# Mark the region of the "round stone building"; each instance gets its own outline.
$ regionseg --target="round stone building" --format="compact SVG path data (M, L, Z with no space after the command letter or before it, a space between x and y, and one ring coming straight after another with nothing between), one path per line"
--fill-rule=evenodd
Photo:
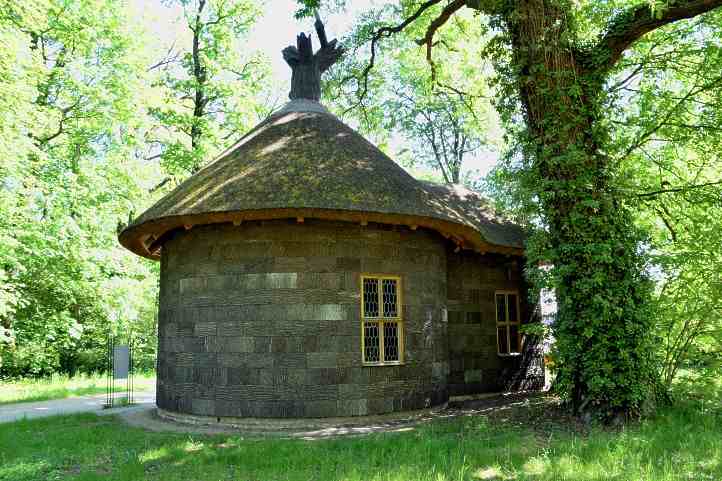
M161 261L158 333L157 406L167 412L213 417L322 417L367 415L419 409L443 404L454 394L540 387L544 383L538 344L522 337L518 326L532 319L522 275L524 233L516 226L497 217L482 198L464 188L418 181L319 103L316 79L342 52L335 42L328 42L317 24L322 49L307 56L311 40L305 37L283 54L295 72L290 101L212 162L174 189L121 232L120 242L136 254ZM313 75L297 73L307 67Z

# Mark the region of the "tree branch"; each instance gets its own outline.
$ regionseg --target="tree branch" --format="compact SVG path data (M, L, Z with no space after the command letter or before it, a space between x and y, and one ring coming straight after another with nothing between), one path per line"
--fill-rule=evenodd
M149 188L149 193L153 193L159 190L173 179L171 176L165 178L160 182L154 186L150 189Z
M410 16L400 23L394 26L388 26L382 27L375 31L371 38L370 50L371 50L369 62L362 72L362 88L359 92L358 97L359 101L363 100L368 92L368 77L375 64L376 52L376 45L382 38L386 38L392 35L400 32L416 20L427 10L433 6L441 2L441 0L428 0L420 5L416 11Z
M230 71L235 74L240 78L238 79L243 79L247 74L247 70L249 67L253 67L258 65L261 63L256 59L252 59L250 60L244 64L240 70L229 68Z
M663 127L667 125L679 108L689 99L701 93L718 87L722 81L722 77L718 77L701 86L695 84L684 96L679 98L675 105L666 112L663 116L657 115L662 119L645 132L627 149L622 157L623 159L627 157L638 148L645 144L651 137Z
M672 238L672 241L675 242L677 241L677 235L676 231L672 225L670 220L668 218L669 213L666 208L667 207L662 206L662 208L655 208L655 210L666 227L670 233Z
M148 73L149 72L157 68L162 67L177 61L180 55L179 51L174 53L176 42L175 39L167 52L161 60L147 68Z
M73 104L62 108L58 107L55 108L60 112L61 116L59 121L57 130L54 133L42 138L31 134L29 136L36 141L36 145L40 147L46 144L65 133L65 122L66 122L75 118L84 118L82 117L69 115L73 109L79 106L83 99L83 97L79 97Z
M661 194L670 193L675 193L686 192L690 190L712 186L722 184L722 180L718 181L710 182L700 184L685 186L671 188L637 194L637 197L643 198L646 197L653 197Z
M436 73L435 66L432 55L432 49L434 45L433 38L436 33L450 18L454 13L466 5L467 1L465 0L455 0L446 5L438 17L432 21L428 27L424 37L416 41L419 46L426 45L426 58L431 68L432 74L432 81L435 81Z
M605 69L610 69L618 62L623 52L644 35L662 26L681 20L692 18L722 6L722 0L669 0L667 6L654 8L647 3L633 7L622 13L612 20L607 32L593 50L592 58L596 61L596 66Z

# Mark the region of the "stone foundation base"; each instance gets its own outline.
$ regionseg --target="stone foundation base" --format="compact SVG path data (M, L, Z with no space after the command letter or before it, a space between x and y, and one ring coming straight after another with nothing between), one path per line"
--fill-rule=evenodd
M365 434L381 430L387 430L395 425L401 427L431 419L437 414L447 408L447 403L435 407L421 410L377 415L346 417L320 418L302 418L296 419L272 418L215 417L177 413L158 408L156 412L159 418L169 421L196 426L213 426L236 429L247 433L287 435L293 433L298 436L333 436L345 434Z

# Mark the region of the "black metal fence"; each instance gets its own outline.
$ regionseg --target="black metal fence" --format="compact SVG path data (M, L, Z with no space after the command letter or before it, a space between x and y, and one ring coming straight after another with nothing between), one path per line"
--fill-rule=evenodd
M134 369L133 362L133 340L131 336L119 336L109 335L107 347L106 366L106 397L105 408L111 408L117 406L129 405L134 403L133 396Z

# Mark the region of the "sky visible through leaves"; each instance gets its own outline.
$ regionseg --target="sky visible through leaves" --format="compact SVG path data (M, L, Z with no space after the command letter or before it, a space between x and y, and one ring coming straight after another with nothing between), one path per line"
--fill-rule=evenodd
M248 50L261 52L269 61L271 72L270 84L274 87L274 100L279 106L286 101L290 83L290 70L281 56L282 48L295 43L296 35L302 32L313 34L314 48L318 49L318 45L312 19L296 19L294 15L298 8L298 3L294 0L272 0L264 3L262 16L253 27L245 45ZM174 43L190 45L190 32L183 27L180 7L175 4L169 7L165 3L133 0L134 11L132 15L145 25L146 29L158 44L154 51L164 52ZM351 32L360 14L376 7L381 3L375 0L356 0L347 4L344 11L325 16L324 21L329 39L336 38L340 39ZM498 152L483 149L466 156L463 167L464 172L474 172L474 176L483 177L498 163ZM394 158L393 154L409 149L399 134L394 134L388 143L388 153ZM410 168L404 165L413 175L428 176L434 171L423 165L416 165ZM493 135L500 136L499 128L492 126ZM353 121L346 121L356 128Z

